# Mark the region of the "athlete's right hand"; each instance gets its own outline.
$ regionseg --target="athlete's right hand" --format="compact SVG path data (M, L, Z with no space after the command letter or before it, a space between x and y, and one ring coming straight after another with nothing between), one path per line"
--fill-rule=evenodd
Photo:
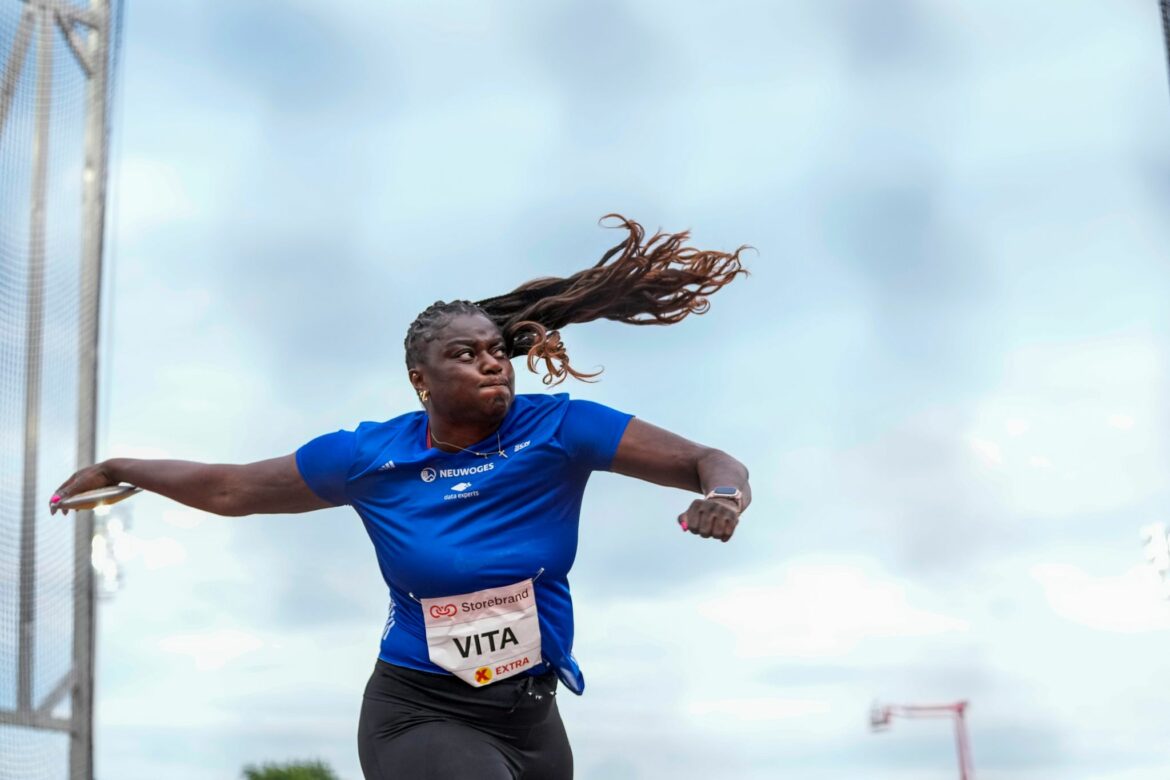
M54 493L49 504L51 514L61 510L63 514L69 511L59 506L59 501L82 492L119 484L118 480L114 479L103 462L79 470L66 480Z
M683 530L707 538L715 538L723 542L729 541L738 524L740 513L737 500L735 509L729 500L722 498L700 498L693 501L686 511L678 517L678 523Z

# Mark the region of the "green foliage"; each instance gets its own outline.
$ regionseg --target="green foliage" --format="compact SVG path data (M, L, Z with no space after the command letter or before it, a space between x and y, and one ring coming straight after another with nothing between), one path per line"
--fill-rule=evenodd
M340 780L326 763L318 761L298 762L284 764L267 763L260 766L249 765L244 768L244 780Z

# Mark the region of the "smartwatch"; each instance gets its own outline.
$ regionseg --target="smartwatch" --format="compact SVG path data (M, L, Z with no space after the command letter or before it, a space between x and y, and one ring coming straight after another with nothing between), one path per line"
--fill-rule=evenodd
M739 488L732 486L720 486L712 489L705 495L705 499L712 499L716 498L725 499L731 499L735 501L737 505L737 511L742 511L743 495Z

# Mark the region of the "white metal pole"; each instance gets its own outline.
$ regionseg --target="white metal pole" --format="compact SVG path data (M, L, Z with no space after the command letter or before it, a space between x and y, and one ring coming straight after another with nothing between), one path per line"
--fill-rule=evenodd
M89 30L87 51L88 79L84 169L82 174L83 226L80 285L77 466L82 467L94 463L96 456L97 358L99 339L99 312L108 156L108 120L107 101L110 34L110 0L91 0L92 23ZM72 780L93 780L93 710L95 647L95 590L92 564L93 514L89 511L76 513L74 548L74 682L72 708L73 725L70 753L70 776Z
M50 11L42 5L39 10L38 73L35 100L36 119L32 171L26 330L25 391L25 417L21 522L21 535L17 712L33 714L33 659L35 648L36 525L37 509L37 458L39 437L44 318L44 300L45 209L52 77L52 44L53 24Z

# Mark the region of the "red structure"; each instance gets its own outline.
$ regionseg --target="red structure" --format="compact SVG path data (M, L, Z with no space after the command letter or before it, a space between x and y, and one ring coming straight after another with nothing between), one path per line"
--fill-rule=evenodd
M960 780L974 780L974 770L964 713L969 703L964 700L955 703L934 705L888 705L879 707L875 702L871 710L870 719L871 730L880 731L890 727L893 717L914 718L950 718L954 720L956 744L960 771Z

